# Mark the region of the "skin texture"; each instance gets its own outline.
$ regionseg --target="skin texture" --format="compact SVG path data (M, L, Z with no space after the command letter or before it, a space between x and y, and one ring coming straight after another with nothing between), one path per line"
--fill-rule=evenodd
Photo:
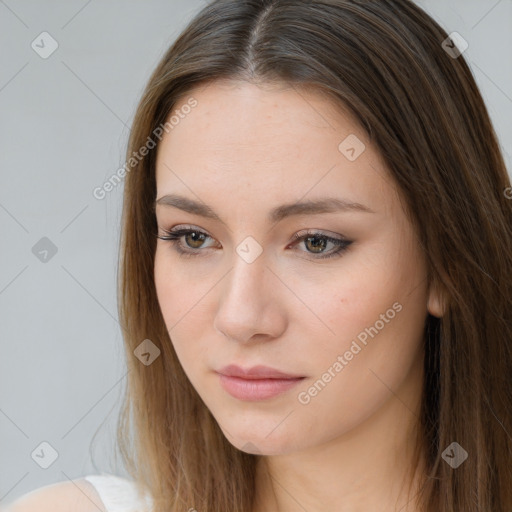
M78 512L106 512L106 509L100 497L95 488L91 483L81 478L73 480L60 482L41 487L25 494L9 505L5 508L0 507L0 512L67 512L71 511Z
M174 348L187 376L229 440L238 449L263 455L258 466L256 511L328 511L398 510L411 499L399 493L404 477L408 476L423 379L423 330L427 312L441 317L441 299L427 288L427 264L412 227L402 209L396 188L363 129L348 113L317 92L281 86L218 81L195 89L174 108L179 109L192 95L199 103L159 144L157 159L157 199L173 192L208 204L226 224L159 204L156 211L159 234L178 226L195 228L209 235L203 240L184 235L177 244L198 255L181 258L171 242L158 239L154 273L159 302ZM274 398L249 402L234 398L220 386L217 370L231 363L247 368L259 364L307 377L299 385ZM352 211L290 217L272 224L266 214L278 205L329 196L364 204L375 213ZM339 372L332 368L360 333L371 327L397 302L402 308L365 344ZM317 257L337 249L330 241L324 248L313 241L295 241L291 236L305 229L353 241L341 256L321 260ZM351 162L337 147L351 133L367 146L357 159ZM264 250L250 265L235 250L250 235ZM331 368L331 380L306 404L299 401L298 394L306 391Z

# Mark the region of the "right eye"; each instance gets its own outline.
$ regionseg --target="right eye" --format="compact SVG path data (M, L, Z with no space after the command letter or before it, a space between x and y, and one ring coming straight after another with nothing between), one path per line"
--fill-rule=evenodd
M181 228L179 229L168 230L162 229L166 236L157 236L160 240L168 241L172 243L174 249L182 256L195 256L201 254L197 250L201 248L201 245L206 238L212 238L202 231L195 228ZM180 241L181 237L190 242L185 247Z

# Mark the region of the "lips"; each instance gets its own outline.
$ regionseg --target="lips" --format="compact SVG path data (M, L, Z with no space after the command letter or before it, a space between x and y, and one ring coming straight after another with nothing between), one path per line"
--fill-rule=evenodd
M301 375L291 374L269 367L260 365L245 369L236 365L228 365L216 372L229 377L235 377L248 380L278 379L281 380L295 380L305 377Z
M222 388L235 398L244 401L257 401L270 399L286 392L294 387L306 377L288 373L269 367L260 365L245 369L236 365L229 365L216 372L219 376Z

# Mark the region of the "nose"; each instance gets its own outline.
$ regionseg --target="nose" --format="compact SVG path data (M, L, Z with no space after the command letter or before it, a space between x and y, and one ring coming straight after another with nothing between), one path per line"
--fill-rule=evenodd
M215 316L214 325L215 329L229 339L242 343L258 340L270 340L279 337L286 328L285 299L282 294L287 290L269 267L263 253L255 260L249 263L237 254L234 258L234 265L219 285L219 291L218 308Z

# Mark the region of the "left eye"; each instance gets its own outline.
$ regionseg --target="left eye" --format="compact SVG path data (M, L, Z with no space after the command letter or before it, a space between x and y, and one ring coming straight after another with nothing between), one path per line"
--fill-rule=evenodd
M305 246L312 249L313 259L324 259L336 256L340 256L348 247L353 242L342 237L338 238L327 235L320 232L310 230L297 233L293 236L296 245L302 242L306 242ZM198 251L206 238L212 238L201 230L188 228L182 229L164 230L165 236L157 236L160 240L168 241L172 243L175 250L182 256L197 256L202 251ZM335 248L327 253L322 252L330 242ZM185 248L180 241L183 237L187 242Z

